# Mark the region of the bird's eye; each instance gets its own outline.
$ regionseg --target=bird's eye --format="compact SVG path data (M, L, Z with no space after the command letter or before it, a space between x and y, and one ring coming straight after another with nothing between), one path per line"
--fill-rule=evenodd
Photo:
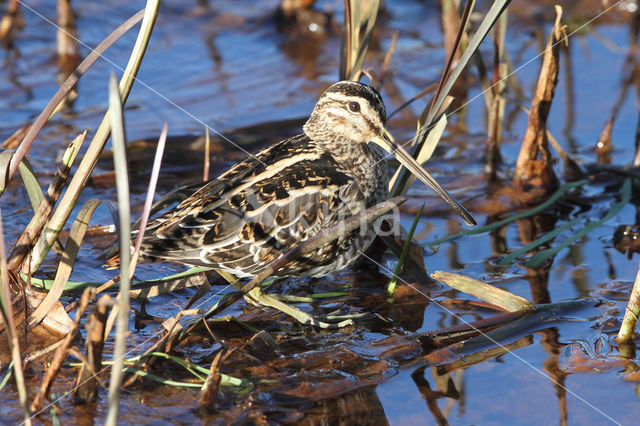
M357 102L350 102L348 105L349 111L353 112L351 113L356 113L360 112L360 104Z

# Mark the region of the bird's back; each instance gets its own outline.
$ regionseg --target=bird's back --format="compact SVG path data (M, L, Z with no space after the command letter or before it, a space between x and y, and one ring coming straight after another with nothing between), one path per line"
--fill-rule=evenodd
M209 182L169 212L149 224L141 248L141 257L146 260L164 260L223 269L239 276L253 276L277 258L321 230L351 216L370 204L366 188L327 152L323 151L317 144L303 134L279 143L239 163L218 178ZM275 275L322 275L345 265L337 265L344 250L358 248L361 244L354 245L344 237L302 258L290 265L286 265Z

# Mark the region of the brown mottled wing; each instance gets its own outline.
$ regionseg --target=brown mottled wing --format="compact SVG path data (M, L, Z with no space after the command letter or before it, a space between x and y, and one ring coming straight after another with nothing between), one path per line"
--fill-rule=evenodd
M363 198L357 183L341 171L331 156L317 154L304 135L275 146L253 158L240 163L216 180L211 182L184 201L173 211L153 222L144 240L141 254L145 257L220 268L241 276L254 275L271 262L317 232L359 211L363 204ZM299 261L298 268L310 268L330 262L337 247L325 247Z

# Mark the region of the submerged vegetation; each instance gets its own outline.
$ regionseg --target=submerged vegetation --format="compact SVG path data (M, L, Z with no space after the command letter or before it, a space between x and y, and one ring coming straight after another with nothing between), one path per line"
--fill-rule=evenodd
M338 12L317 1L281 1L277 10L261 17L261 24L277 27L295 61L304 62L302 50L327 42L337 63L330 79L367 80L397 107L387 119L401 129L405 147L420 164L450 169L441 175L483 224L463 230L418 189L414 175L400 165L389 178L391 198L302 242L249 281L206 268L137 267L140 246L149 218L193 194L224 160L231 163L255 148L300 129L301 119L256 125L221 134L205 123L202 137L171 136L171 123L144 142L128 138L136 111L148 108L143 101L128 109L127 101L134 85L150 86L138 75L157 40L150 36L173 11L153 0L119 26L82 60L76 17L69 0L57 0L57 44L60 87L36 118L9 130L0 153L1 197L28 197L32 213L5 202L0 215L0 250L2 273L0 337L9 343L0 354L0 388L1 414L17 422L136 421L136 413L120 403L138 399L153 406L174 397L197 418L242 422L385 422L385 412L374 389L406 371L437 423L446 424L452 413L436 400L457 401L466 422L482 421L482 415L464 417L463 374L471 366L510 354L549 380L556 392L561 424L569 418L568 396L584 403L593 418L619 422L634 417L591 402L566 385L569 373L617 369L620 381L639 382L635 332L640 308L640 271L632 288L615 280L615 270L597 292L582 285L587 263L574 251L589 238L628 253L630 263L637 249L637 225L624 225L621 217L637 200L640 133L635 131L635 160L619 165L612 164L614 122L620 113L629 85L637 82L636 46L640 12L607 2L592 7L593 16L580 15L570 6L537 5L535 31L537 75L528 82L516 72L533 60L512 56L509 36L531 6L499 0L485 2L444 0L431 12L439 13L445 56L437 59L439 74L424 75L403 63L408 56L429 58L426 40L403 42L403 31L389 31L392 2L346 0ZM551 125L561 76L587 72L570 67L573 40L592 30L595 20L614 14L631 32L621 91L596 145L587 153L574 148L566 131L560 139ZM378 237L353 269L326 279L270 278L280 266L382 217L384 229L397 229L396 234ZM112 74L102 93L102 119L91 129L72 134L75 103L82 99L82 83L118 40L131 51L125 69L110 61L120 80ZM31 6L9 0L0 27L0 39L8 53L27 36L22 13L35 13ZM55 170L43 172L42 130L55 124L64 128L67 145ZM187 7L227 28L245 23L246 9L233 18L203 3ZM579 295L552 298L550 277L565 274L569 264ZM472 135L466 123L471 102L484 97L482 128ZM114 277L101 268L106 256L96 256L113 244L119 246L119 270ZM520 355L539 335L546 358L539 368ZM574 317L600 332L592 351L584 330L562 328ZM531 284L526 298L504 288L517 276ZM222 52L236 47L209 40L211 61L219 66ZM193 155L202 166L183 183L188 155ZM97 222L101 205L106 206L114 226ZM521 142L516 155L504 146L515 133ZM329 78L314 71L311 78L322 88ZM239 67L235 71L246 80L262 78ZM614 270L608 251L598 268ZM469 144L443 144L469 133ZM448 266L431 261L449 250ZM595 234L605 226L617 228L614 236ZM526 124L516 130L515 115L524 113ZM460 260L457 249L474 252L470 260ZM157 183L168 194L154 203ZM99 257L87 269L83 258ZM135 42L127 35L140 24ZM166 308L151 311L155 299ZM569 250L571 264L558 256ZM131 229L138 232L130 251ZM216 108L215 99L207 99L207 108ZM99 406L99 412L76 408ZM408 100L407 81L413 81Z

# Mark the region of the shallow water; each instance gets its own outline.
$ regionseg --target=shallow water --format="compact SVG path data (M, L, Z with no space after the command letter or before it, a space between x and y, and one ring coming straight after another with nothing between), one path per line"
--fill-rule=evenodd
M615 250L613 236L618 225L637 223L636 198L607 222L536 270L525 266L529 253L507 266L497 265L504 255L576 217L600 220L618 200L622 177L595 173L578 195L532 218L510 223L498 231L460 238L425 250L426 269L456 272L494 284L539 304L592 298L594 302L528 326L480 350L497 351L472 362L475 351L464 353L468 363L431 362L418 350L389 354L402 345L392 339L488 317L495 312L463 309L440 302L470 298L443 285L408 280L421 291L389 303L383 290L398 259L386 254L379 269L350 270L317 280L291 279L277 285L273 292L300 295L346 289L346 294L306 308L321 314L343 307L353 312L375 311L385 320L337 331L312 330L272 311L237 305L227 311L255 327L263 326L277 342L270 356L250 345L247 350L261 365L235 354L221 369L225 374L257 381L249 395L225 391L210 410L199 410L197 389L176 388L145 380L122 393L121 421L130 423L250 422L349 422L434 424L437 411L451 423L634 423L639 413L639 386L624 374L638 368L619 357L615 337L637 269L637 259ZM156 139L166 119L171 139L158 189L159 194L202 178L202 154L198 148L184 153L186 143L202 136L205 123L235 142L235 146L214 138L212 173L220 173L248 152L298 131L299 123L281 123L268 130L263 124L307 117L323 88L337 79L342 1L318 1L315 8L334 18L319 34L280 26L272 16L278 1L163 4L149 49L126 107L127 139ZM564 4L570 35L548 126L564 148L585 168L597 160L593 149L620 89L632 15L618 6L599 17L601 1ZM386 3L385 13L379 20L367 65L378 70L395 29L401 32L382 94L389 112L438 79L444 59L439 8L432 3L406 0ZM55 19L55 5L37 1L22 9L26 24L10 50L0 50L0 140L35 118L56 89L55 29L42 18ZM507 196L495 196L500 185L489 186L484 177L485 108L479 84L471 80L463 132L456 118L427 168L470 209L480 224L495 220L496 214L510 215ZM525 91L521 100L509 85L501 174L509 182L527 120L519 106L529 106L540 63L538 55L553 18L552 2L516 2L510 8L507 49L517 71L514 76ZM94 129L106 110L108 74L124 66L136 34L133 30L114 45L80 82L74 106L52 119L33 146L30 160L43 184L48 184L57 157L67 142L84 128ZM414 238L424 244L467 228L418 182L411 190L412 199L403 206L403 225L408 229L419 206L427 204ZM140 1L74 4L80 40L93 47L115 27L145 5ZM629 165L634 157L637 108L632 88L615 121L611 165ZM75 266L71 280L103 282L114 275L102 268L103 250L113 239L89 237ZM24 193L15 182L3 196L2 212L7 242L13 242L30 218ZM57 403L63 423L102 423L108 410L104 388L97 404L80 407L64 396ZM134 214L140 211L154 147L130 152ZM147 315L172 318L196 291L188 289L151 299L145 306ZM176 354L208 369L218 345L205 338L178 348ZM398 141L411 138L424 101L419 101L388 122ZM95 172L108 183L91 182L79 205L92 198L116 199L108 177L111 165L107 155ZM156 340L162 327L154 320L136 330L132 321L131 356L142 352ZM0 416L12 423L21 419L15 388L7 387L0 396ZM135 272L139 279L157 278L185 268L173 264L143 265ZM68 366L51 390L60 398L72 388L77 370ZM230 346L244 344L252 335L222 325L219 330ZM153 372L184 381L186 376L174 364L159 363ZM201 307L208 307L229 290L215 277L214 285ZM43 365L35 361L26 372L34 393L42 378ZM99 208L91 224L108 225L111 219L106 209ZM583 228L584 220L546 245L554 245ZM57 260L51 255L42 267L46 275L54 273ZM491 63L492 47L486 40L482 50L487 64ZM37 419L48 423L52 419L48 409Z

